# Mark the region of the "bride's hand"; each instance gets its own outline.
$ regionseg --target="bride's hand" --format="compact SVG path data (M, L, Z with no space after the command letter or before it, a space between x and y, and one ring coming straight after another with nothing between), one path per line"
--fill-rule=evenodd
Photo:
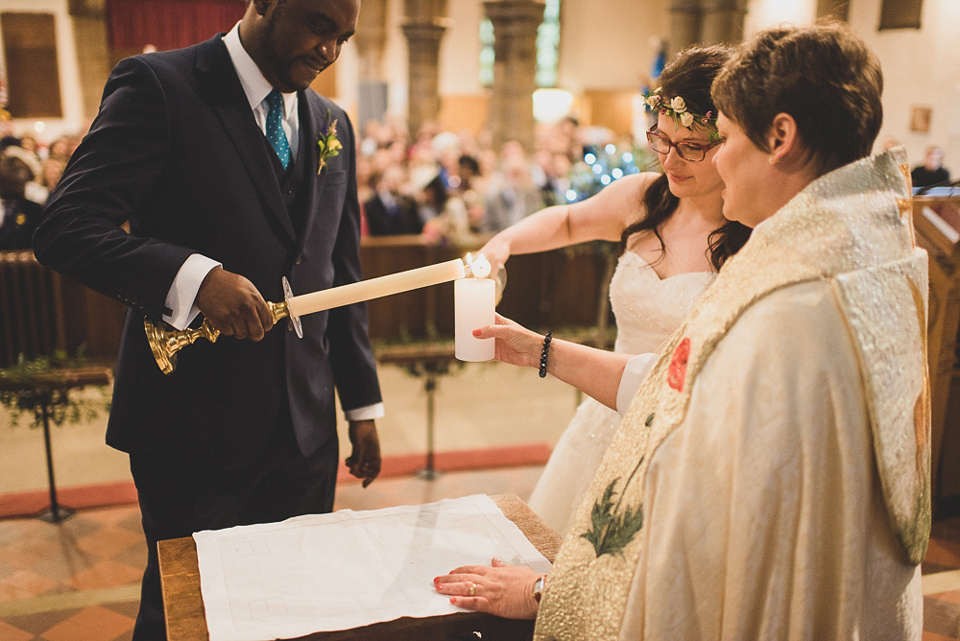
M490 277L493 278L505 264L510 256L509 243L499 238L499 235L492 238L480 249L478 253L483 255L491 265L491 270Z
M505 363L525 367L539 367L539 360L543 342L543 337L536 333L523 327L515 322L497 314L495 325L486 326L473 331L473 336L480 339L496 338L495 359Z

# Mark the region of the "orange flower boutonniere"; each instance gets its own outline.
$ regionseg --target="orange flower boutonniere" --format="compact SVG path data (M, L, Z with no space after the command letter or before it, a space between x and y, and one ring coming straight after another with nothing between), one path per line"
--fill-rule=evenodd
M337 124L337 119L330 120L330 112L328 109L327 116L327 125L321 128L320 137L318 141L318 176L325 166L328 159L338 156L343 144L338 140L336 128Z

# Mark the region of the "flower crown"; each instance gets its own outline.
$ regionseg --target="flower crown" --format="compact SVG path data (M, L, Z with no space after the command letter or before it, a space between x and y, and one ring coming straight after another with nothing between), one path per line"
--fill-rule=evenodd
M677 96L668 100L661 95L661 88L658 88L651 93L642 93L646 105L652 110L672 118L678 127L681 125L691 130L695 128L709 129L711 141L717 136L716 129L717 116L712 110L703 115L688 111L684 98Z

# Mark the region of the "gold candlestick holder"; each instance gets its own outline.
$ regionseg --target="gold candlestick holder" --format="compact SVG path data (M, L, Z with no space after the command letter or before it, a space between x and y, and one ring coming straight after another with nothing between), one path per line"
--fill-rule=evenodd
M178 330L161 321L158 323L145 318L144 326L148 342L155 360L164 374L170 374L176 369L178 351L204 337L214 344L221 333L205 318L200 327ZM285 276L282 281L285 301L279 303L267 302L274 324L283 318L289 318L299 338L303 338L302 325L299 318L289 314L288 302L293 296L289 283Z

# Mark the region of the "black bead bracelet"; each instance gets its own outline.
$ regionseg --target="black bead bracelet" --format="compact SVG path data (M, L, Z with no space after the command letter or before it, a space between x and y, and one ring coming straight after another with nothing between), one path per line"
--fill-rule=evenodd
M539 377L544 378L547 373L547 365L549 348L552 338L552 332L547 332L544 339L540 358L539 371Z

